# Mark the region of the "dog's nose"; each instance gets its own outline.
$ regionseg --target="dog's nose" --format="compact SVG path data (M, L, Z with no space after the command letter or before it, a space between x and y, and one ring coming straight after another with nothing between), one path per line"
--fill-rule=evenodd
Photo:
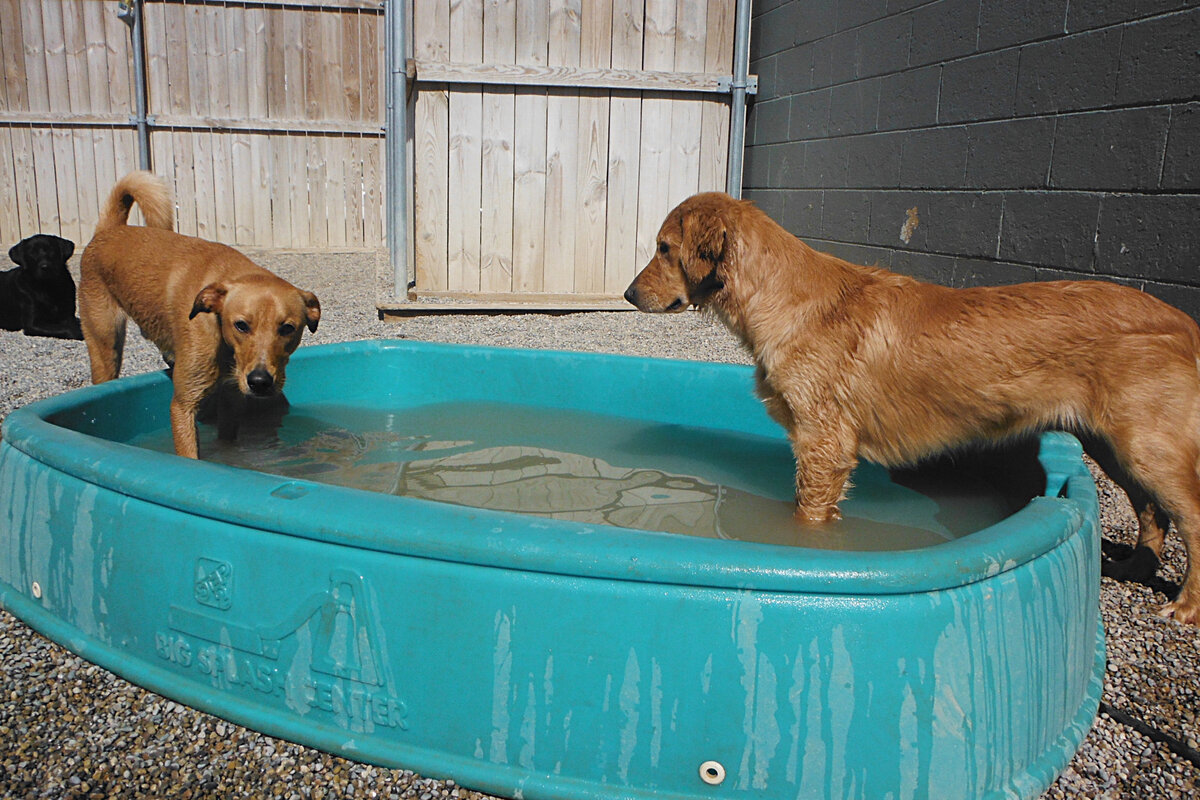
M636 291L634 286L630 285L626 290L623 295L626 300L630 303L636 306L637 305L636 298Z
M270 373L266 369L258 368L247 374L247 384L252 393L256 395L264 395L268 394L272 391L274 380Z

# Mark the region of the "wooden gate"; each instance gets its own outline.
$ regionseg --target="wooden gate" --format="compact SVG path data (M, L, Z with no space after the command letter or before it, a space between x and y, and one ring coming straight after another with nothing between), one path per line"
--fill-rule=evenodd
M618 297L649 256L661 219L677 202L698 191L725 188L730 111L728 96L716 92L732 73L735 0L417 0L412 22L416 98L412 118L414 297L512 298L575 302Z

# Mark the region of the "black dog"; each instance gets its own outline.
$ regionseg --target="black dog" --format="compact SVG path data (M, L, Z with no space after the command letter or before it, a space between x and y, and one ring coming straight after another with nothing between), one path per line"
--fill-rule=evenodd
M76 287L66 265L74 250L74 242L55 236L38 234L23 240L10 249L9 256L19 267L0 273L0 329L12 331L23 330L26 335L76 339L83 339L79 318L75 315Z

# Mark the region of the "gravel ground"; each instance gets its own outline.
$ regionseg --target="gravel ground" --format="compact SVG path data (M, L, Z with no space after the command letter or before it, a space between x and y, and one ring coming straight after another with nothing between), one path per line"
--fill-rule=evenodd
M365 765L256 733L149 693L67 652L0 610L0 796L15 798L195 798L258 797L309 798L483 798L487 796L429 776ZM1175 752L1154 733L1166 734L1196 752L1200 747L1200 631L1155 616L1166 597L1148 587L1102 579L1101 600L1109 657L1103 703L1147 727L1150 737L1101 714L1075 758L1044 798L1137 798L1147 800L1196 796L1200 766ZM313 254L254 254L260 262L322 297L323 315L319 330L304 345L383 337L522 347L596 351L746 363L746 357L720 325L697 313L659 317L629 313L500 316L438 315L381 323L375 314L376 258L374 253ZM84 385L89 374L83 343L35 338L0 331L0 418L16 407ZM1133 543L1137 525L1119 490L1099 475L1103 536L1112 543ZM123 375L162 368L158 352L131 330ZM1185 564L1181 547L1172 536L1160 578L1177 585Z

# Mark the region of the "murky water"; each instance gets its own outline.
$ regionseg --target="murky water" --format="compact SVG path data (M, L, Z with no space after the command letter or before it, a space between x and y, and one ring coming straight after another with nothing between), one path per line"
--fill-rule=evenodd
M785 440L530 406L483 403L450 403L385 412L375 409L329 405L294 407L285 416L247 419L236 443L217 442L213 425L200 425L201 458L272 474L468 506L634 529L818 548L872 550L925 547L981 529L1015 512L1031 497L1004 484L1001 471L946 469L893 475L868 463L856 470L851 498L842 505L844 520L827 526L800 526L792 520L793 457ZM135 439L134 444L171 453L169 429Z

